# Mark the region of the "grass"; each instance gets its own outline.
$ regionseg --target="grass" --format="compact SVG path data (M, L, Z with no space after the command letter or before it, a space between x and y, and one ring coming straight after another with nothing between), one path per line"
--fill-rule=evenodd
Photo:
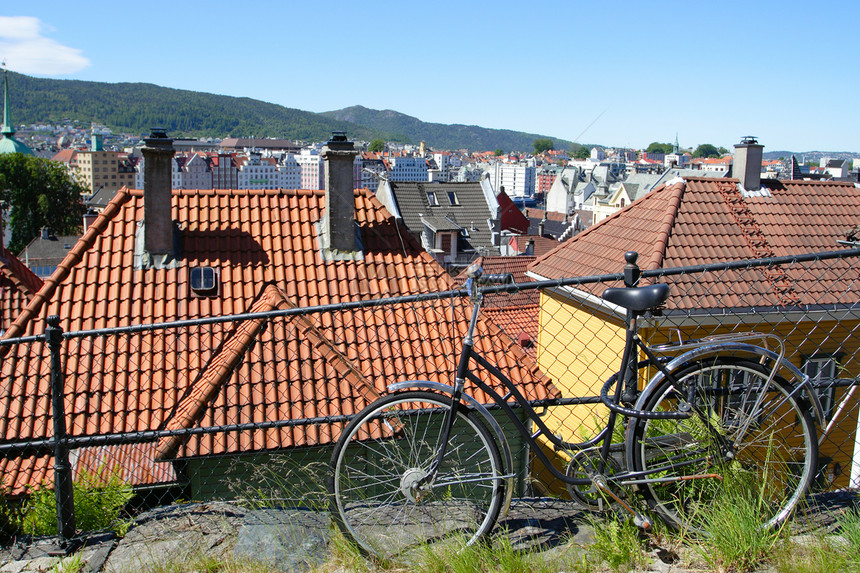
M720 501L710 506L710 513L704 527L705 535L699 540L695 550L702 560L716 571L751 571L759 564L765 561L783 537L786 525L770 530L763 530L761 526L763 522L763 502L759 495L745 493L744 488L723 490Z

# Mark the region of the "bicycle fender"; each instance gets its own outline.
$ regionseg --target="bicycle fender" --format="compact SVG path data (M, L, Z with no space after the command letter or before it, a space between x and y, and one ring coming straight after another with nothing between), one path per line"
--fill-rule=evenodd
M784 369L789 371L792 378L799 380L798 387L805 391L811 403L814 418L821 424L824 419L824 412L817 393L811 383L808 376L804 374L793 364L784 358L780 360L779 355L771 350L756 345L741 343L715 343L690 350L674 358L666 365L666 369L671 372L688 362L692 362L708 355L715 355L728 352L745 354L751 356L765 357L779 364L778 370ZM662 382L665 377L662 371L658 371L642 391L634 407L636 409L642 409L656 386Z
M467 394L463 393L460 398L480 414L492 431L501 447L505 467L512 471L514 466L511 452L508 441L501 427L485 406ZM415 389L428 389L439 393L452 395L454 391L453 386L426 380L408 380L392 384L387 387L389 393ZM509 510L513 493L513 477L509 477L507 483L505 499L500 514L500 518L506 516Z

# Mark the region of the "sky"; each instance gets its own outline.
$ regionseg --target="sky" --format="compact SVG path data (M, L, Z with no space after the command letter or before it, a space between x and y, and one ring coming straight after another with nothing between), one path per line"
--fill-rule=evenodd
M860 42L854 1L807 2L758 0L707 2L583 1L545 2L455 2L259 1L250 3L209 0L126 2L38 0L10 3L0 10L0 58L10 70L37 77L108 82L145 82L167 87L256 99L316 113L358 105L374 109L390 109L430 122L515 130L587 144L642 148L653 142L679 142L683 148L708 143L730 149L745 136L756 136L768 151L860 151L858 139L860 76L855 70Z

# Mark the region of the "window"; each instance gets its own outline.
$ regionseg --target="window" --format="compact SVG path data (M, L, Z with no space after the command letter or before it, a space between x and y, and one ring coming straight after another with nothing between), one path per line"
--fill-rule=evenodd
M455 192L448 192L448 198L452 206L456 206L460 205L458 198Z
M446 254L450 254L451 250L452 240L451 234L446 233L441 235L440 240L440 247L442 251Z
M427 192L427 199L430 206L438 206L438 201L436 197L436 193L434 192Z
M816 390L824 412L825 418L828 419L832 418L835 399L835 386L832 384L837 380L838 366L839 361L837 355L823 354L807 357L803 367L803 373L810 377L810 382Z
M218 282L216 270L211 267L196 267L190 269L189 283L192 293L198 296L209 296L216 295L218 290Z

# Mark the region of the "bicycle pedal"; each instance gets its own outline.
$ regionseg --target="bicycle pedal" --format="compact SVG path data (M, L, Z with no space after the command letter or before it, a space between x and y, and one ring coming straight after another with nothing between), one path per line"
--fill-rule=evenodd
M646 531L650 530L653 524L650 519L644 516L637 512L635 512L633 518L633 522L635 526L641 529Z

